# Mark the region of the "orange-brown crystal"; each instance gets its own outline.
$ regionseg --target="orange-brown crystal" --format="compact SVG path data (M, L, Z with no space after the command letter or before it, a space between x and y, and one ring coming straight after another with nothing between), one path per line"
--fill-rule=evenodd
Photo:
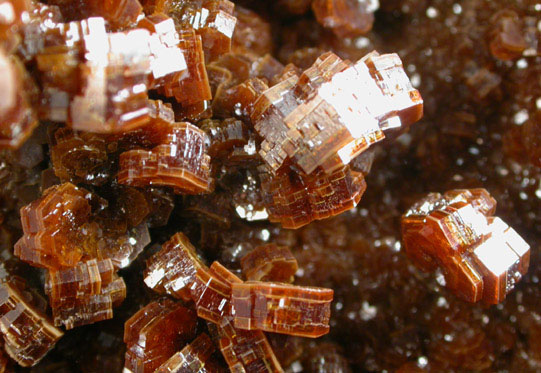
M515 283L527 272L530 257L529 246L517 233L500 219L491 216L494 212L496 203L485 189L447 191L443 196L434 192L414 205L402 218L402 229L405 248L408 255L420 268L427 270L432 270L439 266L443 270L447 286L459 297L470 302L482 301L489 304L500 303L513 288Z
M235 327L247 330L257 329L272 332L302 336L314 338L329 333L330 305L333 298L333 289L304 287L286 284L251 281L243 283L233 283L232 288L232 301L235 312Z

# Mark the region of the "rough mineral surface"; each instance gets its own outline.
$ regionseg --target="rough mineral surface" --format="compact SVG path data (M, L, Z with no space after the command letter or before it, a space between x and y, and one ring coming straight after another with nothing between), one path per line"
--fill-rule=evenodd
M257 329L274 332L309 337L318 337L329 332L330 304L333 298L333 293L331 289L301 287L294 285L251 281L244 283L233 283L232 288L232 301L235 312L235 327L248 330Z
M433 193L416 203L405 215L402 220L403 239L406 252L422 269L433 269L437 266L441 266L445 276L446 286L453 290L458 296L470 302L482 301L491 304L500 303L527 271L530 260L530 247L515 231L497 217L492 217L496 206L494 199L483 189L453 190L442 195Z

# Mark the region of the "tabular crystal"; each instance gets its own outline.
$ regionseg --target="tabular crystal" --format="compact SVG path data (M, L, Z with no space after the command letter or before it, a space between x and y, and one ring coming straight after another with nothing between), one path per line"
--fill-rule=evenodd
M370 53L354 64L329 52L320 56L314 64L299 77L293 74L262 94L254 105L251 118L256 130L263 138L260 154L272 171L276 172L288 158L306 174L310 174L319 167L328 173L341 168L372 144L383 139L385 131L398 132L421 118L422 114L422 99L417 90L413 89L404 71L399 57L395 54L380 55L376 52Z
M181 193L196 194L208 191L211 187L210 168L210 158L206 153L206 134L194 125L186 122L180 122L171 127L167 134L165 141L151 150L131 150L120 154L120 170L118 176L119 183L129 185L142 187L152 185L169 186Z
M267 245L259 246L242 258L241 263L242 270L245 275L247 280L252 281L260 281L287 282L292 283L296 272L299 267L295 258L287 247L278 246L275 244L269 244Z
M208 364L211 356L215 349L214 344L207 334L203 333L180 351L176 353L163 364L154 372L159 373L207 373L216 372L217 370L212 364Z
M195 336L197 322L195 314L190 310L166 298L150 303L141 309L126 321L124 331L124 341L127 346L124 371L134 373L152 373L177 352L191 339Z
M49 297L54 321L57 326L64 324L68 330L78 326L89 324L108 319L113 318L113 307L119 305L126 298L126 287L124 281L115 272L115 268L111 259L101 260L92 259L88 261L80 263L76 266L71 268L50 271L48 275L45 290Z
M348 165L330 174L326 174L322 171L318 171L310 175L304 175L288 168L280 171L276 174L265 172L260 173L261 189L264 203L269 214L269 221L274 222L280 222L284 228L298 228L316 220L324 219L341 213L355 207L360 200L366 188L366 183L361 172L352 171Z
M303 287L286 284L250 281L243 283L233 283L232 288L232 301L235 312L235 318L234 323L236 328L250 330L257 329L267 331L316 338L329 332L330 306L333 296L333 289Z
M402 230L406 253L418 266L426 270L432 270L439 266L443 269L447 286L458 296L470 302L482 301L489 304L499 304L527 271L530 257L529 246L514 230L497 217L492 217L496 203L484 188L470 190L455 190L447 192L443 195L432 193L414 205L402 218Z
M44 313L40 310L32 305L27 298L28 296L12 282L5 282L0 285L0 330L4 339L4 347L8 355L20 365L24 367L32 366L38 363L54 346L63 334L59 329L55 328Z
M166 5L164 11L168 13L175 21L178 28L183 29L192 28L201 36L204 53L206 61L213 61L221 55L227 53L231 50L231 41L235 27L236 19L233 15L235 4L227 0L173 0Z

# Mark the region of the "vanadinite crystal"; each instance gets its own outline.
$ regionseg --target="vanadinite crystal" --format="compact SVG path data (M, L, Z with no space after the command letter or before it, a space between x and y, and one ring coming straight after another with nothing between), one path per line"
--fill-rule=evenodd
M403 238L407 254L420 266L425 269L433 269L437 266L441 266L445 276L446 286L453 290L459 297L471 302L481 301L491 304L500 303L527 271L530 259L530 247L517 233L500 219L492 216L496 206L494 199L483 189L453 190L442 195L435 193L429 195L415 204L404 216L402 220Z
M0 285L0 328L4 341L4 347L8 355L22 366L32 366L36 364L53 348L55 344L61 337L63 333L58 329L54 327L44 312L45 310L31 304L31 295L26 293L24 289L20 289L18 284L14 282L5 282Z
M350 372L541 372L541 265L541 3L529 0L0 0L0 372L215 373Z
M269 89L255 103L251 118L256 130L263 138L260 153L268 166L274 171L278 170L288 158L305 173L310 174L319 167L328 172L332 172L347 164L355 157L374 143L383 140L385 131L398 131L419 120L422 115L423 103L418 91L414 89L405 74L399 57L395 54L383 55L373 52L354 64L342 60L332 53L327 53L319 57L312 67L307 70L299 77L294 75Z

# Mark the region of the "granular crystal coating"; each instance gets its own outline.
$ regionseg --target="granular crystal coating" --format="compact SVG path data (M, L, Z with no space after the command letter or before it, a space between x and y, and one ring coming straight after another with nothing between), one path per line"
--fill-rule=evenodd
M432 270L439 266L443 269L447 286L458 296L470 302L482 301L491 304L499 304L528 270L530 255L529 245L511 228L500 219L491 216L495 210L495 200L483 189L455 190L446 192L443 196L433 193L416 203L402 218L402 229L405 248L408 255L420 268L427 270Z
M272 171L276 172L288 158L304 172L310 174L320 167L328 174L344 166L372 144L384 139L384 131L399 132L422 117L422 99L418 91L413 88L403 69L400 59L396 54L380 55L375 51L353 64L329 52L319 57L314 64L299 77L293 74L263 93L255 103L251 116L255 129L263 139L260 154Z
M248 281L258 281L287 282L292 283L294 279L294 275L298 268L297 262L288 247L278 246L275 244L269 244L267 245L259 246L245 256L241 260L241 267Z
M0 330L4 339L4 347L8 355L20 365L26 367L36 365L54 346L57 341L61 338L63 334L59 329L55 328L44 313L40 310L34 307L28 300L28 295L23 292L24 289L19 289L15 283L9 281L0 284Z
M329 333L330 307L333 297L333 289L303 287L285 284L249 281L245 283L233 283L232 288L232 301L235 312L234 323L236 328L248 330L258 329L266 331L314 338Z
M288 168L273 174L265 169L260 173L261 189L264 204L269 214L269 221L274 222L280 222L284 228L298 228L316 220L321 220L339 214L356 206L366 189L366 183L362 173L350 170L349 165L330 174L318 171L310 175L304 175Z
M168 131L164 142L150 150L136 149L120 154L118 180L120 184L142 187L151 185L168 186L173 187L178 193L195 194L209 191L211 186L210 169L210 158L206 152L206 134L194 125L186 122L174 124Z
M207 364L211 356L215 349L213 342L207 334L203 333L180 351L176 353L157 369L155 373L208 373L216 371L212 365Z
M126 344L125 371L133 373L152 373L177 352L181 350L184 345L195 336L197 321L195 314L190 310L171 300L165 298L147 304L126 321L124 329L124 340Z

